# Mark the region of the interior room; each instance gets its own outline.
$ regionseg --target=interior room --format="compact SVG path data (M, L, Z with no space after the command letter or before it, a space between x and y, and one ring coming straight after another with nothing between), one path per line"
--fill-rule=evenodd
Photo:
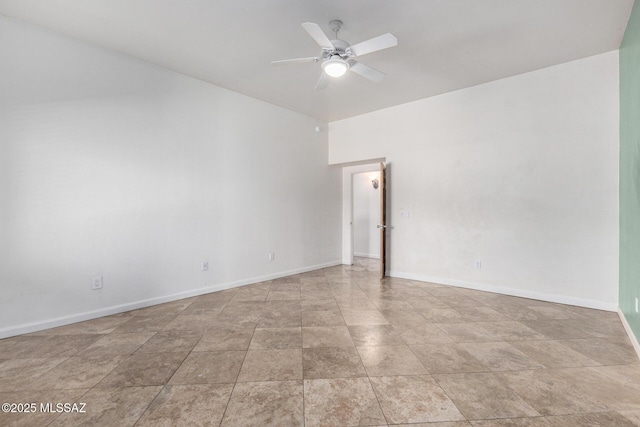
M423 426L640 426L640 6L632 0L268 1L0 0L0 425Z

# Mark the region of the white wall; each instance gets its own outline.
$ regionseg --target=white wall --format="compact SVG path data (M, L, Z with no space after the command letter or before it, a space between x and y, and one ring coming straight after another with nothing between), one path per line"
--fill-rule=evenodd
M617 306L618 258L618 53L615 51L332 123L329 127L329 161L333 164L385 157L389 166L389 208L390 275L419 279L612 310ZM409 218L400 218L400 211L408 211ZM476 269L476 261L481 261L481 269Z
M0 337L79 320L340 262L341 169L327 166L327 133L314 133L315 125L327 126L314 119L108 51L0 18L0 133ZM91 277L103 275L104 289L91 291ZM209 271L200 272L200 262L209 261ZM275 251L275 260L269 263L267 253Z
M380 234L377 226L380 222L379 218L380 214L380 189L375 189L372 184L371 177L375 177L379 179L380 172L371 172L367 173L359 173L353 175L353 216L354 238L354 256L376 258L380 258Z

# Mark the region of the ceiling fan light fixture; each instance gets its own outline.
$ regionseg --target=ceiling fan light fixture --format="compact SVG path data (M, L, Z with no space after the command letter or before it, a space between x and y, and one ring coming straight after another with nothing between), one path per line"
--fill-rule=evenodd
M331 77L340 77L344 75L349 68L349 66L347 62L341 58L337 57L333 57L326 60L322 63L322 67L325 73Z

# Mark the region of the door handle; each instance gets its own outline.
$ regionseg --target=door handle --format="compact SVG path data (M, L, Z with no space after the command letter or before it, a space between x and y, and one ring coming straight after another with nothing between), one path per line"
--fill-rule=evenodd
M388 227L385 225L379 225L381 224L377 225L377 229L386 228Z

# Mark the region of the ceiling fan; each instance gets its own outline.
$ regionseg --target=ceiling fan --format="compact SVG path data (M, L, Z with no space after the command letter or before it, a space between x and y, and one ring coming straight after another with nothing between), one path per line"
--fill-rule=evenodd
M345 41L338 38L338 33L344 23L339 20L334 20L329 23L329 27L335 32L335 39L330 40L316 23L303 23L302 26L322 49L319 56L311 57L272 61L271 65L282 65L295 63L320 62L323 71L315 87L316 91L324 89L329 85L329 77L339 77L343 75L349 70L377 83L385 79L385 74L356 60L353 58L391 47L397 46L397 37L389 33L352 45Z

